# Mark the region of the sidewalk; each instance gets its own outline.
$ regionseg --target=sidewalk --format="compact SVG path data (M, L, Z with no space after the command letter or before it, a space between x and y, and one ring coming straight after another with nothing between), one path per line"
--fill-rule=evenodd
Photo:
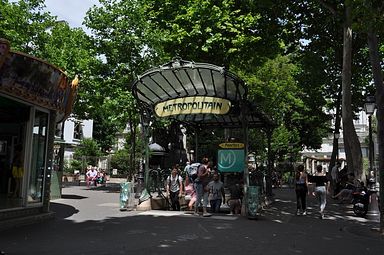
M383 253L384 241L370 228L378 226L377 222L355 217L350 213L349 205L340 205L330 199L325 220L318 219L314 198L308 198L308 216L295 216L296 201L294 189L273 189L275 202L267 208L257 220L250 220L245 217L220 214L205 218L180 212L164 211L119 211L119 192L116 186L109 187L87 188L83 186L68 187L63 189L63 198L52 201L51 208L56 214L55 219L31 225L0 231L0 250L8 254L79 254L83 255L114 254L248 254L280 255L309 254L313 255L368 254L376 255Z
M318 203L315 197L311 195L307 195L307 210L308 214L305 216L295 216L296 208L295 190L291 188L283 188L279 189L273 189L275 201L266 211L264 211L266 217L268 217L274 220L285 222L294 222L303 218L309 218L315 220L342 224L342 231L346 231L359 236L374 237L379 237L379 233L375 230L379 228L379 217L375 217L372 219L358 217L354 215L351 204L341 203L337 200L333 199L329 196L327 196L327 204L325 210L325 217L323 220L319 219L319 208Z

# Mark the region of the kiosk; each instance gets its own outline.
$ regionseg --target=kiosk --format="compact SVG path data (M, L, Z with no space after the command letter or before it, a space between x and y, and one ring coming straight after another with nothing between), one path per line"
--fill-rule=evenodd
M71 113L77 87L77 78L70 84L67 76L58 68L42 60L23 53L10 50L9 41L0 38L0 225L5 226L6 220L21 218L28 216L35 216L38 220L44 215L50 215L49 207L50 199L50 188L52 172L53 152L56 125L64 120Z

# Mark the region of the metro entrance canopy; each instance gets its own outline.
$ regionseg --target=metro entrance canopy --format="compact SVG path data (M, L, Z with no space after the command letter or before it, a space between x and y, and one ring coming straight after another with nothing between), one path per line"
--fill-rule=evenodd
M142 110L141 114L144 133L148 143L148 121L153 116L160 118L168 118L192 126L219 128L242 128L244 132L244 141L245 147L242 152L244 171L244 193L247 198L249 182L249 174L247 165L248 157L248 128L272 128L273 122L247 99L247 88L243 80L224 68L205 63L197 63L186 61L177 58L159 67L151 69L142 74L134 83L132 89L133 94ZM252 209L258 203L252 196L248 198L247 208L255 215L256 211ZM144 190L141 197L145 201L150 195ZM145 164L145 180L148 180L148 164ZM147 148L145 162L149 162L149 153ZM139 179L144 179L140 170Z
M132 90L134 95L139 105L153 116L160 117L165 117L194 126L218 127L231 128L239 128L243 126L245 120L248 127L269 127L273 124L269 117L264 114L259 110L252 103L247 100L247 89L243 81L234 74L221 67L205 63L196 63L179 59L174 59L171 61L161 66L149 70L144 73L134 82Z

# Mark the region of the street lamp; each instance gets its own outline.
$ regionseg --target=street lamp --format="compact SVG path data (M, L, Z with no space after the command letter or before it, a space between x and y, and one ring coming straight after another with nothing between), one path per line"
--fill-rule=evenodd
M194 162L194 150L191 149L189 152L190 156L190 161L191 163Z
M374 151L373 141L372 136L372 114L373 114L376 107L375 100L374 96L368 96L364 105L365 111L368 116L369 137L369 149L368 153L369 161L369 172L370 174L372 170L373 171ZM374 173L374 180L376 180L376 173Z
M336 162L340 161L339 160L339 154L338 139L340 138L340 134L337 130L336 132L335 130L334 137L336 144L335 142L336 147L335 145L336 149L335 147L336 151Z
M182 157L182 150L184 147L184 143L183 141L184 135L183 133L179 133L178 135L179 143L179 164L181 164L183 162Z
M150 116L147 112L143 112L141 116L141 121L142 129L144 144L144 159L141 163L144 163L144 168L143 170L142 164L139 168L138 177L138 184L140 192L144 189L142 188L147 188L148 186L149 170L149 144L150 130L152 123L151 119L150 121Z

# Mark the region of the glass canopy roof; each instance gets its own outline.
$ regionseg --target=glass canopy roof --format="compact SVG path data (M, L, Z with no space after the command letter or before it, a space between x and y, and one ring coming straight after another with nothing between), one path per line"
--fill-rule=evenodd
M139 105L153 116L169 118L192 125L197 125L213 127L234 128L241 127L245 121L248 127L267 127L273 124L269 117L258 110L256 106L247 101L247 89L244 81L223 67L219 67L208 63L197 63L186 61L177 58L159 67L153 68L140 75L133 85L132 90L133 94ZM166 110L172 110L166 114L161 113ZM221 107L227 109L221 111ZM247 116L243 120L241 116ZM222 104L227 104L227 106L222 106Z

